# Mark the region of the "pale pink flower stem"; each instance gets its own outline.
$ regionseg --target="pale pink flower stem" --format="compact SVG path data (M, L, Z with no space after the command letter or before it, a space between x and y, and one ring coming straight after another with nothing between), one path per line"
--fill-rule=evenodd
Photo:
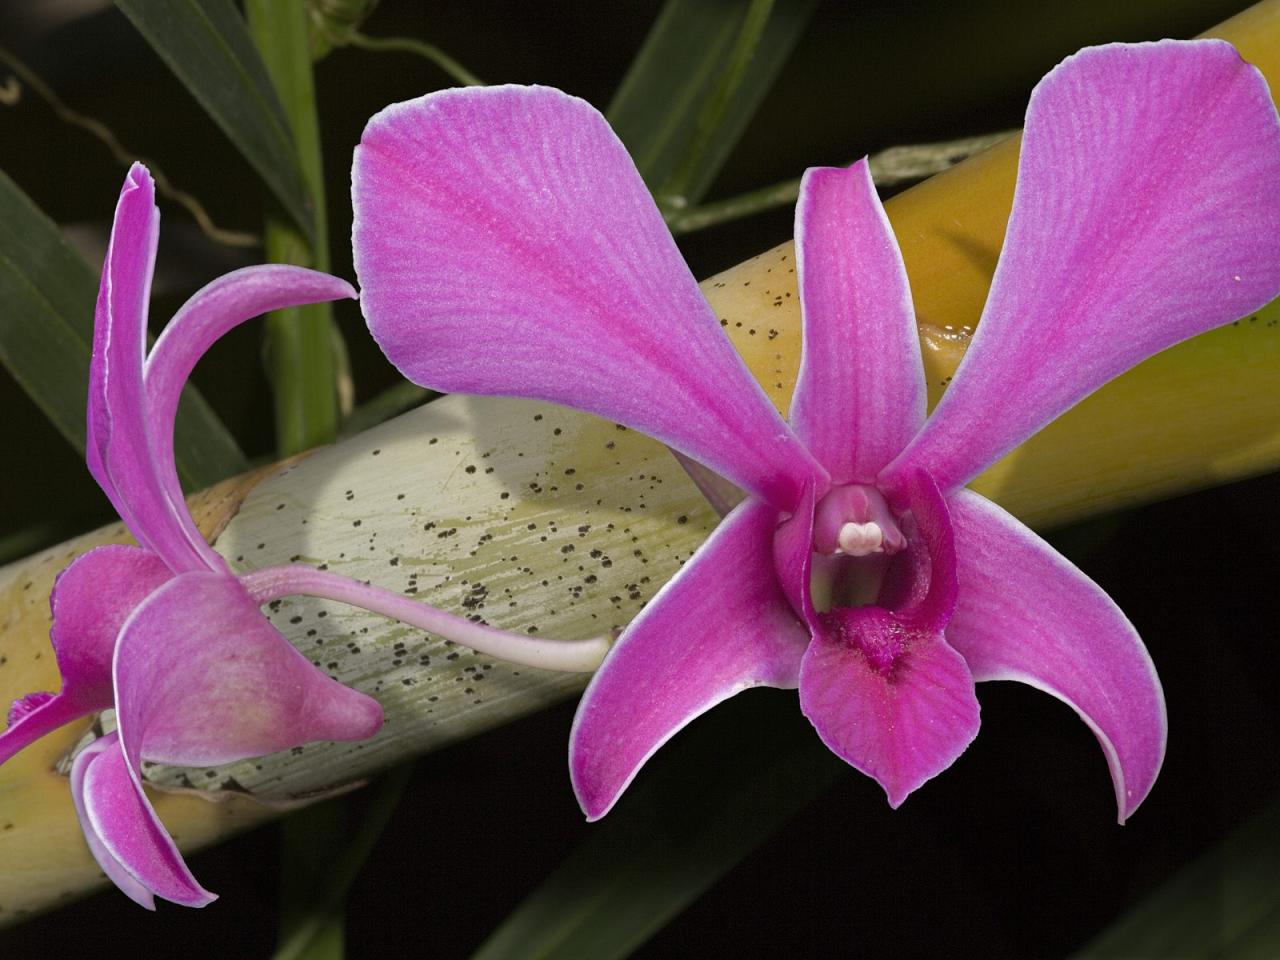
M258 604L264 604L287 595L306 595L347 603L405 623L495 658L536 668L566 672L592 672L599 666L614 640L612 635L594 637L586 640L566 641L510 633L449 613L396 593L325 571L303 566L281 566L260 569L241 576L240 582Z

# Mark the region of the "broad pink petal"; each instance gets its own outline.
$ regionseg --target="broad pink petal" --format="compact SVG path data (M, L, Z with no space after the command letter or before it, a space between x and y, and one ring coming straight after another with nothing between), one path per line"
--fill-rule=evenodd
M1163 694L1152 660L1132 625L1106 593L1034 533L995 504L970 491L958 491L949 501L958 544L960 591L958 605L946 632L947 640L964 656L976 680L1019 680L1055 696L1073 708L1098 737L1114 781L1121 823L1134 811L1151 789L1163 761L1167 728Z
M974 693L974 682L962 657L938 634L916 628L901 616L877 606L839 608L821 616L825 626L807 650L800 670L800 704L825 744L842 759L878 781L885 790L890 804L895 809L917 788L952 764L974 738L979 730L979 706Z
M356 153L353 172L354 260L369 328L392 363L414 382L449 391L525 396L563 403L645 431L783 510L795 505L805 480L821 472L789 430L731 346L691 276L630 157L603 118L589 104L550 88L508 86L444 91L387 108L370 120Z
M732 695L753 686L794 687L800 659L809 639L808 632L795 618L774 574L771 547L778 518L776 509L752 499L737 507L623 633L588 687L578 708L570 740L570 772L579 803L591 821L604 816L649 757L689 721Z
M153 894L188 907L202 907L215 900L217 896L202 888L190 872L175 844L153 811L134 770L130 769L114 732L86 748L74 761L72 772L73 800L90 850L105 873L126 895L147 909L154 909Z
M63 685L58 695L35 694L18 701L10 712L8 729L0 736L0 764L43 735L79 717L110 707L113 701L111 662L119 629L137 605L172 575L158 556L136 547L110 545L96 548L74 560L57 578L50 599L53 615L51 638Z
M224 562L204 541L186 507L174 462L174 423L181 391L198 360L219 339L236 326L258 316L281 308L357 296L355 290L345 281L324 273L293 266L273 264L240 269L219 277L194 294L172 318L155 345L145 365L144 383L148 410L148 429L153 467L190 546L204 557L206 566L214 571L226 568Z
M169 500L155 471L149 439L143 369L147 330L147 312L159 227L159 213L154 204L154 185L144 166L134 163L128 174L117 205L97 302L88 394L86 456L89 469L139 543L159 555L175 572L205 568L205 560L183 532L184 504L179 511Z
M789 413L792 428L837 483L869 483L902 450L923 424L926 410L926 389L915 315L902 256L864 159L848 168L811 168L804 174L796 214L796 259L803 317L802 361Z
M893 487L911 466L924 466L946 492L957 487L1098 387L1156 351L1256 310L1280 292L1280 122L1263 77L1225 41L1164 42L1089 48L1069 58L1041 81L1030 101L1013 209L991 292L971 347L936 411L906 453L891 466L883 482Z
M152 594L125 623L114 659L117 721L126 754L135 766L144 755L149 760L193 766L208 766L268 753L316 740L357 740L371 736L382 724L382 710L375 700L335 682L303 657L266 619L234 576L194 571L175 578Z

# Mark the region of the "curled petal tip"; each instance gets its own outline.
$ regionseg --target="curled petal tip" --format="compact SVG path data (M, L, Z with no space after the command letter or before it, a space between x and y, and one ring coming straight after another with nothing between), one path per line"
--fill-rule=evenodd
M310 733L317 739L327 739L341 741L355 741L367 739L377 733L384 724L384 712L380 704L369 696L336 683L336 690L324 700L321 708L314 718Z
M153 187L154 181L147 166L140 161L134 161L129 170L126 179L126 188Z

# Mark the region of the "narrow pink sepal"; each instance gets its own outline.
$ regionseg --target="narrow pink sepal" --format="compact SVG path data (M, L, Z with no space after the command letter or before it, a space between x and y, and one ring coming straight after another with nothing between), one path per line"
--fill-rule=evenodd
M604 118L586 102L549 88L503 86L444 91L387 108L371 119L356 150L353 172L354 261L361 288L361 305L373 335L393 364L417 383L448 391L522 396L555 401L617 421L658 438L781 509L792 509L806 479L822 472L791 432L732 347L683 260L634 164Z
M570 736L570 771L575 793L589 821L604 816L650 756L689 721L729 697L752 686L794 687L798 680L798 666L810 636L792 613L773 570L771 555L778 511L763 503L751 499L737 507L623 633L593 678L579 706Z
M0 764L40 737L77 718L110 707L113 702L111 663L118 632L135 607L172 575L158 556L136 547L109 545L96 548L77 558L57 576L50 599L53 616L51 639L63 685L58 695L34 695L23 700L23 709L11 711L8 728L0 736Z
M145 908L154 910L154 895L188 907L203 907L217 899L195 880L173 841L151 807L134 770L129 767L115 732L87 747L74 761L72 773L73 800L90 850L106 874L125 894Z
M993 503L970 491L960 491L949 500L959 549L960 594L956 611L947 629L947 640L964 656L976 680L1017 680L1049 693L1071 706L1096 734L1106 756L1116 793L1120 823L1133 813L1151 789L1164 759L1167 725L1163 693L1150 656L1130 622L1104 591L1029 529Z
M958 487L1092 391L1154 352L1256 310L1280 293L1280 123L1264 78L1228 44L1220 40L1168 41L1088 48L1064 61L1037 85L1029 105L1013 208L988 302L968 353L924 430L882 479L891 488L915 465L931 471L944 491Z
M154 347L143 369L153 470L190 546L203 557L209 570L225 570L225 563L202 538L185 504L174 460L174 424L181 392L197 362L218 339L237 326L256 317L286 307L357 297L351 284L327 274L295 266L272 264L243 268L221 276L196 292L170 320Z
M147 312L159 227L159 213L154 204L154 185L144 166L135 163L128 173L117 206L101 281L95 316L93 351L90 366L87 418L86 459L91 472L139 543L159 555L175 572L205 568L207 562L183 532L182 517L186 511L171 504L156 473L149 439L143 368L147 331Z
M938 634L918 629L882 607L839 608L821 616L825 625L805 654L800 672L800 705L825 744L845 761L874 779L885 789L891 807L897 808L911 792L952 764L973 740L979 730L979 707L965 660Z
M191 766L209 766L273 752L312 741L363 739L373 735L382 725L382 710L376 701L333 680L303 657L267 620L234 576L195 571L175 578L152 594L126 622L116 649L114 669L118 729L131 764L142 759Z
M796 260L803 318L803 354L789 415L793 430L831 475L833 483L869 483L902 450L924 422L926 407L925 381L914 310L902 256L864 159L847 168L810 168L803 177L796 213Z

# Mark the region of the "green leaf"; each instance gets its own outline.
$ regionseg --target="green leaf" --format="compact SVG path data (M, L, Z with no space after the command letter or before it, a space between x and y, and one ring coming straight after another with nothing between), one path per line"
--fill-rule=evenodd
M1280 886L1275 882L1280 873L1280 802L1273 803L1214 847L1170 878L1114 925L1076 954L1078 960L1147 957L1197 957L1272 958L1280 955Z
M85 442L85 406L98 279L95 273L68 244L56 227L4 173L0 171L0 304L0 361L74 447L83 454ZM175 454L180 475L189 487L200 488L246 469L246 461L227 429L194 389L188 385L179 408Z
M244 21L231 0L172 0L163 4L149 0L115 0L118 6L249 162L309 240L314 240L316 225L286 117Z
M513 956L562 960L607 960L626 957L696 899L760 843L825 791L846 768L823 746L789 698L751 693L715 710L681 734L649 763L609 817L592 829L591 837L534 891L481 946L472 960L501 960Z
M663 201L676 191L682 204L695 204L704 196L773 83L810 19L817 0L779 0L772 4L715 0L667 0L645 43L624 78L607 112L610 122L628 148L649 188Z

